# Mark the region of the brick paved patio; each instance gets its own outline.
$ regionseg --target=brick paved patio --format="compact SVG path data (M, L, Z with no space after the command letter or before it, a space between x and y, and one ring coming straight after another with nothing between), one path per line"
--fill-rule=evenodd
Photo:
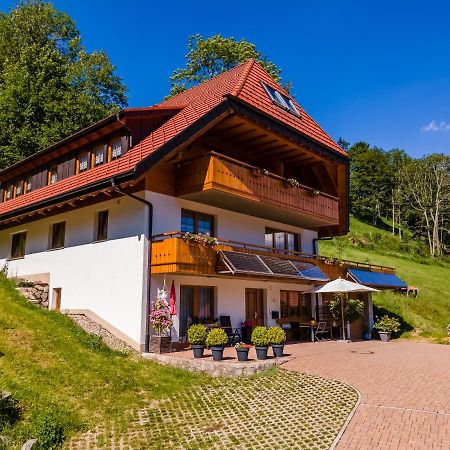
M381 450L424 449L428 450L443 449L450 450L450 346L423 343L395 342L384 344L378 341L344 344L335 342L309 343L287 346L286 351L295 357L283 366L288 369L341 380L355 387L360 391L362 398L361 403L339 443L336 449Z

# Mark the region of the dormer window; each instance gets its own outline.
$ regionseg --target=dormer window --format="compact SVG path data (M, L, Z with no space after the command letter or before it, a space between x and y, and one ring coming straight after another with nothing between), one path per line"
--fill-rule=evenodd
M264 88L271 99L276 105L297 116L300 117L300 114L296 108L293 102L289 97L275 89L264 83L262 84Z
M115 159L121 156L122 154L122 143L121 139L117 139L117 140L112 141L111 146L111 159Z
M94 165L97 166L103 164L105 161L105 155L104 148L105 147L101 146L94 149Z

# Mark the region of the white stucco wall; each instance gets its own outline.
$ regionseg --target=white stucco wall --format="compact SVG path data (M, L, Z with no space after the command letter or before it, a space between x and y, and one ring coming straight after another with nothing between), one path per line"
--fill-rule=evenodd
M240 327L241 322L245 320L245 288L256 288L264 290L265 315L265 326L275 326L277 321L271 318L272 311L280 311L280 290L306 291L313 286L307 285L279 282L213 277L203 277L185 276L166 274L166 285L169 293L173 280L175 283L177 313L180 309L180 286L184 285L193 286L202 286L215 287L215 316L226 315L230 316L233 327ZM152 298L156 298L158 288L161 289L164 284L164 275L154 275L152 278ZM178 340L179 324L178 316L174 316L174 324L172 336L173 340ZM313 316L315 313L314 308L312 308Z
M146 243L145 233L147 224L145 206L127 198L120 198L101 203L5 230L0 232L0 266L4 265L11 252L11 234L20 231L27 231L25 258L8 261L9 275L23 277L36 274L50 274L50 307L52 307L52 293L54 288L62 288L61 309L89 309L137 343L143 343L142 329L144 301L145 275L148 266L144 250ZM65 248L47 251L51 224L66 220L66 231ZM102 242L93 242L96 211L109 210L108 239Z
M269 227L285 231L301 234L302 251L306 253L314 253L313 239L317 238L317 232L251 216L182 199L152 192L146 191L146 198L154 204L154 212L153 233L156 234L173 231L179 231L181 224L181 209L183 208L214 215L215 217L216 236L225 239L260 245L265 245L265 228Z

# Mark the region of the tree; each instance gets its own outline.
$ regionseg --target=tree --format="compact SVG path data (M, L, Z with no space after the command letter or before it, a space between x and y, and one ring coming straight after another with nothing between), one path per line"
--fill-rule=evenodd
M66 136L126 106L125 88L105 52L88 53L81 44L80 35L69 15L55 9L52 4L39 0L28 0L19 4L14 10L0 14L0 93L0 169L5 167L46 147Z
M176 69L170 77L171 90L167 98L182 92L187 89L204 81L212 78L252 58L258 61L276 82L280 82L281 76L281 70L265 56L257 50L255 45L243 39L239 41L232 37L226 38L218 34L205 39L200 34L188 37L188 50L186 67ZM291 85L287 83L285 88L289 89Z
M409 161L402 174L403 178L404 187L409 199L410 206L421 213L423 226L428 241L430 256L439 256L443 254L445 249L444 244L450 233L449 225L450 219L450 156L442 154L431 154L421 159Z
M351 159L350 168L350 198L351 212L356 216L365 220L369 220L375 227L384 212L385 205L389 203L389 197L387 192L388 186L388 174L385 169L387 163L385 153L380 149L376 147L370 147L366 142L358 142L351 146L348 153Z
M340 136L337 142L337 143L343 150L348 151L350 147L350 142L347 141L341 137Z

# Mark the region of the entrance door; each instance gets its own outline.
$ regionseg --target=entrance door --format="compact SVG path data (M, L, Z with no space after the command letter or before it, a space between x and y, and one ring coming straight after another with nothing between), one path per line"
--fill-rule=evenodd
M245 293L245 298L246 320L254 321L257 326L261 325L261 326L265 325L264 302L264 293L263 289L246 288Z
M61 288L54 288L53 291L53 308L54 310L59 312L61 308Z

